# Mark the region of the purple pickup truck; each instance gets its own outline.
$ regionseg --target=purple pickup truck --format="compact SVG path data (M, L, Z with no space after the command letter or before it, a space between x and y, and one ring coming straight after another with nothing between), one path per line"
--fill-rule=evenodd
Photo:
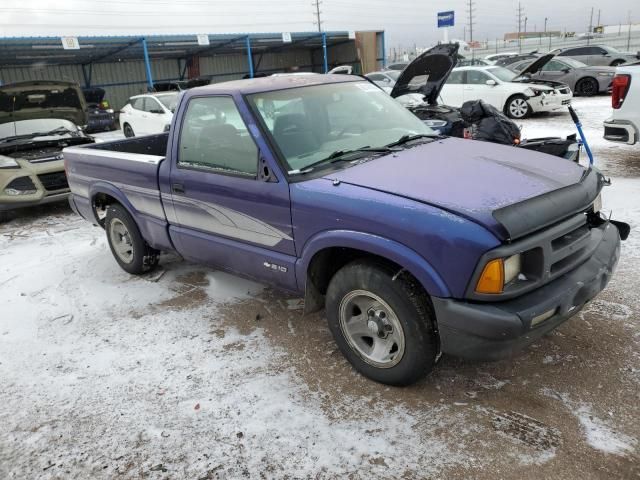
M258 280L305 297L305 313L325 309L329 325L339 349L358 371L374 380L393 385L408 385L432 370L441 352L473 359L494 359L508 356L566 321L607 285L618 259L625 225L600 215L600 191L607 182L600 172L546 154L438 135L383 91L361 78L342 75L295 75L236 81L192 89L182 94L169 133L64 149L72 209L89 221L104 228L116 262L129 273L140 274L156 267L160 252L176 252L184 258Z

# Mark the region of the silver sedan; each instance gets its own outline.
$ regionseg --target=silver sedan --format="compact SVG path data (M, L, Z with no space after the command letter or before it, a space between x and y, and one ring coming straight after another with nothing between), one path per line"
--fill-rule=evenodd
M571 58L561 58L557 57L552 59L547 63L537 72L530 75L531 78L536 79L549 80L561 82L568 85L576 95L590 96L610 91L612 79L615 73L615 67L605 66L589 66ZM532 63L532 60L524 60L507 66L508 68L517 73L521 72Z

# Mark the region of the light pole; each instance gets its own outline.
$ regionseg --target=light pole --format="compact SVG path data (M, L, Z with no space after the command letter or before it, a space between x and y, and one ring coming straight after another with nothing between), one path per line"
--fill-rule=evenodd
M524 23L524 33L526 37L527 29L527 25L528 17L525 16Z
M544 33L546 33L547 29L547 25L548 17L545 17L544 22Z

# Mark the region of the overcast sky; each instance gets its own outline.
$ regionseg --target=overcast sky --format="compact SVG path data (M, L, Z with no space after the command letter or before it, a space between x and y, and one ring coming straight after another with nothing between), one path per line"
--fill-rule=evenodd
M47 0L0 0L0 36L145 34L160 33L217 33L303 31L316 30L313 0ZM436 26L436 11L456 10L456 26L450 34L450 38L463 38L463 25L467 22L468 0L322 0L321 7L324 30L356 30L385 29L388 47L404 45L428 46L442 37ZM521 1L528 30L543 30L545 17L549 17L547 29L553 30L586 31L592 6L595 10L593 24L601 8L601 24L627 23L628 12L632 11L632 22L640 21L640 5L637 0L617 0L613 9L611 1L594 0L579 2L575 0L543 1ZM517 0L475 0L474 39L481 40L500 38L505 32L517 31Z

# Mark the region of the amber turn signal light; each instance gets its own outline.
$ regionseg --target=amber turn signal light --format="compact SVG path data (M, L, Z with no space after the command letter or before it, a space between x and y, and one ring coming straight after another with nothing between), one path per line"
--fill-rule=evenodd
M486 294L498 294L502 293L504 286L504 266L503 259L495 259L488 262L485 266L479 278L475 289L477 293Z

